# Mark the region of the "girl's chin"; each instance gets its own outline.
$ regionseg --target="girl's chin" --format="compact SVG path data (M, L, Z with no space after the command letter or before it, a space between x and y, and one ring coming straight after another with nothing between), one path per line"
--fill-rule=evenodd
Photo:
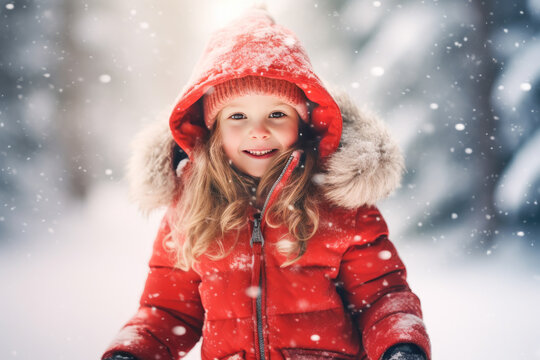
M249 172L247 172L245 173L252 177L260 179L263 176L264 172L262 173L256 172L258 173Z
M261 178L264 174L266 172L266 168L264 169L257 169L255 172L252 168L250 171L243 171L247 174L253 177L257 178Z

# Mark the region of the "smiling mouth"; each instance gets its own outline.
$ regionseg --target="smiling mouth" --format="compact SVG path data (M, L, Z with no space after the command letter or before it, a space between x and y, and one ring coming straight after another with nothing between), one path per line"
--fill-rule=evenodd
M277 153L277 149L270 149L268 150L244 150L243 152L251 156L252 157L260 158L264 158L273 156L276 151Z

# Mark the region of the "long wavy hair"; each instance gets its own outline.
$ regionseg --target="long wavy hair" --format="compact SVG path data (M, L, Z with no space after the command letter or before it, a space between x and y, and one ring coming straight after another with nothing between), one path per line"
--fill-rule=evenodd
M318 204L320 200L312 178L319 171L318 138L309 125L300 120L298 141L288 149L278 154L272 162L267 172L259 179L243 173L237 169L227 157L223 149L219 121L216 121L207 138L200 142L194 147L189 164L185 169L185 176L180 197L176 204L175 215L171 225L172 247L175 257L175 266L186 271L204 255L215 261L228 256L238 241L240 230L246 226L248 221L248 207L266 198L272 186L278 178L293 151L299 149L303 151L302 162L293 172L288 182L272 205L265 210L264 219L268 226L275 228L286 224L289 233L276 243L277 250L288 259L280 266L287 266L297 261L305 253L307 242L317 231L319 224ZM223 239L226 234L236 235L233 245L225 246ZM166 243L171 244L169 237Z

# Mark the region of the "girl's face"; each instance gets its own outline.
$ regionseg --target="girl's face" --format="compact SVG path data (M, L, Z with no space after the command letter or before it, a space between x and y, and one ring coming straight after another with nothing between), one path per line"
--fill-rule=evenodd
M217 117L221 131L223 146L226 155L239 170L254 177L260 177L265 173L273 159L280 152L288 149L298 140L299 117L295 109L278 98L270 95L248 95L236 98L227 104L220 112Z

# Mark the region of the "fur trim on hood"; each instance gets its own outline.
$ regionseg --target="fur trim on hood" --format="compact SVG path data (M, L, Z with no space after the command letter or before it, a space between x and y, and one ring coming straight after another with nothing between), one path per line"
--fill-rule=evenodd
M399 186L404 168L404 160L396 141L391 137L384 123L368 111L359 109L345 92L335 89L330 91L341 111L343 122L343 129L339 149L331 154L326 164L326 171L319 184L327 199L334 205L352 209L365 205L373 205L378 201L386 197ZM153 210L168 205L178 196L180 175L188 159L183 159L174 170L175 144L168 122L164 121L149 125L138 134L133 143L133 155L129 162L127 174L130 186L130 196L138 205L142 212L148 214Z

